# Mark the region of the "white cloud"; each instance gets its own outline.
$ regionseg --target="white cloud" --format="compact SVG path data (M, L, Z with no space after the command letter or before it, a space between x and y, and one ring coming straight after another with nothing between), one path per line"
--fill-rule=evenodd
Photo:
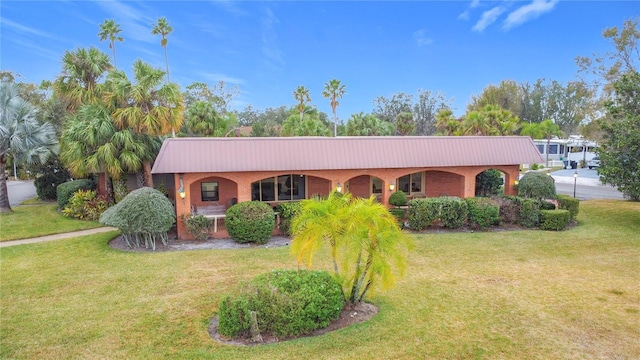
M121 24L122 34L125 38L150 43L159 42L151 33L152 26L157 20L146 14L150 13L135 8L121 1L98 1L97 4L101 7L113 18L114 18L117 24Z
M275 25L279 23L279 19L275 15L269 8L266 8L266 16L262 20L263 29L262 36L262 50L269 67L279 69L284 63L284 56L278 46L277 31L276 33Z
M243 79L237 78L223 74L217 73L211 73L201 72L199 74L199 78L203 78L213 83L217 83L219 81L223 81L228 84L237 85L243 85L246 81Z
M480 0L472 0L468 8L462 13L458 16L458 19L464 20L468 20L470 16L470 10L479 6L480 4Z
M552 10L558 2L560 0L534 0L529 4L525 5L517 9L509 14L503 24L503 29L507 30L520 25L528 21L536 18L543 14Z
M419 47L430 45L432 42L433 44L433 39L429 37L428 38L427 32L425 29L416 30L413 34L414 39Z
M3 17L1 17L0 20L3 25L8 27L17 33L20 33L24 35L33 35L59 41L64 41L65 39L61 37L53 35L53 34L36 29L35 28L26 26L13 21Z
M472 27L472 30L475 31L481 32L487 27L496 21L499 16L507 10L501 6L497 6L493 8L482 13L480 20Z

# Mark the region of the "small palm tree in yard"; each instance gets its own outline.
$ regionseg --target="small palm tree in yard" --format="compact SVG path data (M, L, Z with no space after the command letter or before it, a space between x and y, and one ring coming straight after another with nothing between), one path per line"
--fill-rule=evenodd
M395 219L384 206L376 202L373 197L368 199L353 198L350 194L342 195L333 191L326 199L315 198L303 201L301 213L294 218L292 225L293 240L291 250L296 257L299 264L303 263L310 268L315 254L325 245L329 245L334 271L334 277L342 287L344 297L347 304L352 306L364 301L366 296L377 289L386 289L393 286L397 275L402 275L406 266L408 252L413 246L411 238L400 229Z

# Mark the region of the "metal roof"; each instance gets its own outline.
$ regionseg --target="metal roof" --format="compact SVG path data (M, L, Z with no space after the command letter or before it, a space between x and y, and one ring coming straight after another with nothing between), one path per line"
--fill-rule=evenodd
M499 137L494 136L386 136L384 137L276 137L272 138L258 137L230 138L169 138L165 140L153 167L152 173L236 172L359 169L433 167L519 165L544 162L530 137L512 136Z

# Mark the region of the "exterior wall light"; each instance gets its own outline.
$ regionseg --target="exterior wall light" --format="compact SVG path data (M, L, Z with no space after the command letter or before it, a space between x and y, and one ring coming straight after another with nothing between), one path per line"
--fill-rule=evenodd
M342 192L342 184L339 182L338 181L337 187L338 188L336 188L338 192Z
M393 192L395 188L395 182L393 181L391 181L389 185L389 190Z
M180 198L184 200L186 196L186 193L184 187L183 178L183 174L179 174L179 181L180 185L178 190L178 194L180 197Z

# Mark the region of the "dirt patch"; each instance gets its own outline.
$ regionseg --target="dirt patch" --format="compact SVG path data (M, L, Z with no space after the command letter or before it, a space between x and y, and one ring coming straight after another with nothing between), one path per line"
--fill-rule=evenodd
M217 341L224 344L242 346L250 346L274 343L300 338L307 337L316 336L340 329L359 323L370 320L378 313L378 309L375 305L367 303L360 303L353 307L343 309L338 319L334 320L330 325L324 328L316 330L306 335L284 338L278 338L274 336L270 336L262 335L262 342L253 342L247 338L239 338L229 339L219 334L218 327L218 318L214 317L211 321L208 330L210 336Z

